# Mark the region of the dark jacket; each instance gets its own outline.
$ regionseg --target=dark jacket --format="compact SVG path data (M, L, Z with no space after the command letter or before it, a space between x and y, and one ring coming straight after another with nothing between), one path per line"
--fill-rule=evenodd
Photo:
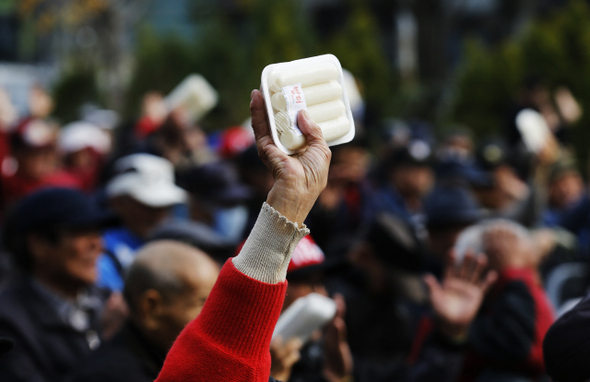
M588 295L571 310L563 315L551 326L544 339L543 348L547 372L556 382L582 382L590 379L590 295Z
M0 294L0 337L9 337L15 342L12 350L0 358L0 381L9 381L14 382L23 381L30 382L59 380L77 364L89 355L91 346L98 346L99 342L98 333L98 312L91 316L90 329L81 331L75 329L61 318L55 309L34 286L31 278L25 277L8 283ZM92 291L98 295L98 290Z
M545 373L542 350L542 343L544 336L554 319L553 309L534 272L528 269L505 269L500 274L498 280L486 298L480 313L473 324L470 332L469 345L470 350L467 355L464 372L460 381L465 382L476 380L483 371L494 371L508 372L520 375L524 378L539 378Z
M128 322L121 332L97 351L68 378L66 382L152 382L157 378L165 358L165 353L155 349L153 345L146 341L138 330L132 323Z

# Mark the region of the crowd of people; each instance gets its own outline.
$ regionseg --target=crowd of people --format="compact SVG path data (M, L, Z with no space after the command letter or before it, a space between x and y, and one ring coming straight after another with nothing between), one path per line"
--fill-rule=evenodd
M360 119L355 141L328 149L317 126L300 112L299 125L310 144L303 153L290 157L279 151L269 135L262 97L256 90L251 96L252 123L207 133L180 108L169 110L158 93L146 94L138 119L122 124L115 112L86 105L77 120L60 125L51 117L52 99L41 87L32 89L28 115L17 117L5 92L0 97L0 205L2 231L0 273L0 381L268 381L402 381L481 382L586 381L590 376L582 357L590 351L586 343L588 299L571 309L585 294L590 281L590 198L572 148L567 128L582 111L570 95L554 94L538 82L526 86L495 137L481 137L465 128L455 128L439 135L424 121L397 121L381 131L378 145L369 147ZM337 314L305 343L297 338L271 337L280 312L312 292L334 298ZM540 118L539 133L522 126L523 111Z

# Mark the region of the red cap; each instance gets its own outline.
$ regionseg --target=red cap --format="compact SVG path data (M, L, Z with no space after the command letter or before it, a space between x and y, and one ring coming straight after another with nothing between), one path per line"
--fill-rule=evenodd
M219 149L219 154L225 158L232 158L234 157L249 147L254 143L254 134L241 126L233 126L223 131L221 135L221 141Z
M311 236L309 235L303 237L295 249L288 267L287 273L293 272L310 266L321 264L324 262L325 258L324 254L320 247L315 242ZM245 243L244 240L237 248L235 254L238 255Z
M302 269L311 266L320 264L324 262L325 258L323 251L320 248L314 241L311 236L307 235L301 240L294 251L287 271L288 273Z

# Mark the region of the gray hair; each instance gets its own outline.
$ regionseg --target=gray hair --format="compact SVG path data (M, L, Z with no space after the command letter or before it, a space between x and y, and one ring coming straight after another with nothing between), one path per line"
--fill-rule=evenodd
M514 234L517 238L519 242L528 247L534 247L534 243L531 235L528 229L521 225L511 220L500 218L485 220L475 225L470 226L461 232L454 246L456 261L461 261L467 252L471 251L476 255L486 253L485 243L483 239L486 233L492 230L500 227L506 229Z

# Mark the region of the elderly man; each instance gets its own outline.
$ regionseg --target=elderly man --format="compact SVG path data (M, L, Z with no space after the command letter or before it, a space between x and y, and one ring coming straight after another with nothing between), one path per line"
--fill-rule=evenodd
M522 226L509 220L496 219L480 223L460 236L457 243L458 251L461 256L461 248L473 248L477 253L484 252L488 256L490 267L498 273L498 281L485 298L481 311L471 327L468 344L469 348L461 381L504 381L539 380L544 374L545 369L542 348L543 339L554 319L553 309L540 282L537 270L539 256L529 232Z
M219 271L217 264L205 253L189 245L170 240L161 240L152 242L141 248L128 271L125 283L124 295L130 309L130 316L123 330L110 342L96 352L68 381L92 382L117 381L151 382L157 377L167 352L178 335L189 322L198 316L217 278Z
M109 220L108 216L101 212L78 191L57 188L39 191L24 198L17 206L5 227L4 240L21 273L9 281L0 295L0 337L8 337L14 340L14 348L0 359L0 381L49 381L57 380L98 347L101 341L99 321L107 294L92 286L98 276L96 263L102 249L100 231Z
M292 252L301 238L309 232L302 223L327 182L327 173L331 155L319 127L310 120L306 111L298 114L298 126L307 139L308 145L304 152L294 156L287 156L274 145L269 130L262 94L255 90L252 94L251 109L253 126L260 156L272 171L275 181L253 229L238 256L226 262L201 314L184 329L169 352L157 381L247 381L260 382L275 381L269 377L271 364L269 351L272 334L282 308L287 286L285 279ZM485 285L481 284L473 290L468 303L447 284L440 285L430 279L429 284L437 301L443 305L461 307L459 314L470 318L476 313ZM472 269L480 269L482 264L478 262ZM466 325L458 325L462 330Z

